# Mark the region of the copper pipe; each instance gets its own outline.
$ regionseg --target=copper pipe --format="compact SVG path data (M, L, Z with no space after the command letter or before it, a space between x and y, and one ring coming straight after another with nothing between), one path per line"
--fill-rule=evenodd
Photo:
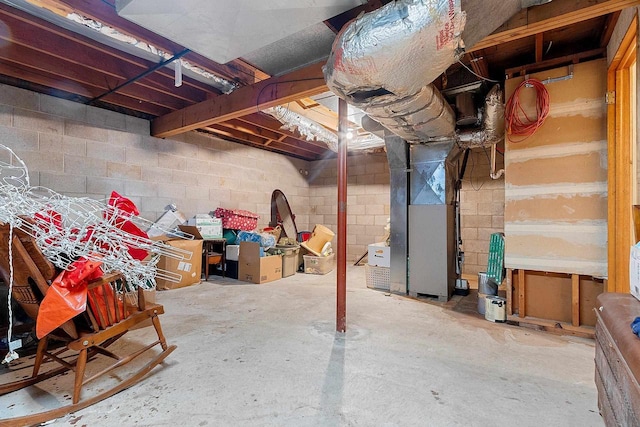
M346 332L346 240L347 234L346 230L347 226L347 143L348 119L347 121L348 110L347 102L339 97L338 108L339 123L338 134L338 164L337 168L338 180L338 200L337 225L338 229L337 244L337 297L336 330L339 332Z

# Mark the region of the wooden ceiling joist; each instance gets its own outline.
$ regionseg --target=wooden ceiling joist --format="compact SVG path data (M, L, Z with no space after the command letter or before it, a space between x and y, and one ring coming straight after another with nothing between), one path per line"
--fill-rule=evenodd
M109 2L102 0L30 0L31 2L63 16L70 13L76 13L84 17L92 19L100 23L144 42L166 52L180 52L184 47L152 32L128 20L121 17L115 13L115 1ZM234 82L251 83L255 81L256 75L256 70L239 60L231 61L227 64L218 64L196 53L192 52L185 57L186 60L197 63L207 71L220 77Z
M507 42L567 26L598 17L619 11L632 6L640 5L640 0L555 0L549 3L523 10L504 24L493 33L471 47L469 51L480 50Z
M255 113L241 117L238 120L258 126L265 129L270 130L281 135L283 138L278 138L278 140L284 140L288 138L301 140L301 136L296 132L290 131L282 128L283 125L276 119L262 113ZM305 141L306 143L326 149L326 144L315 141Z
M278 77L273 77L249 86L242 87L227 95L218 96L155 119L151 125L151 132L154 137L167 137L182 133L243 116L263 109L321 93L327 90L322 69L324 63L320 62Z

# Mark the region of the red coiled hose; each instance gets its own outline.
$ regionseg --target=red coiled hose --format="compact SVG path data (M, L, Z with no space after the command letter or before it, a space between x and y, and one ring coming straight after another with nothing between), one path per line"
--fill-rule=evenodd
M543 83L539 80L535 79L526 79L518 86L507 102L505 108L505 114L506 130L509 141L515 143L523 141L536 132L539 127L543 124L549 112L549 94ZM536 116L533 120L526 113L520 102L520 91L526 87L533 87L536 92Z

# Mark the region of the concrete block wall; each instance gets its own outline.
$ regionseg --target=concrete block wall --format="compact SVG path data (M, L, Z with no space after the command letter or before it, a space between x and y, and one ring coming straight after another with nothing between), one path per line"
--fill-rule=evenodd
M138 207L143 217L153 221L163 213L167 205L173 203L188 217L198 213L206 213L220 206L228 208L249 210L260 215L259 227L266 227L270 220L270 197L273 190L280 189L285 193L296 217L299 229L309 229L309 188L306 176L299 171L309 170L309 162L222 140L202 133L190 132L167 140L149 137L149 121L0 84L0 142L13 150L27 165L33 186L40 185L69 196L86 196L97 199L106 199L113 190L131 199Z
M347 166L348 179L347 184L347 261L352 262L356 260L366 251L369 244L382 241L385 234L384 228L390 215L389 206L390 201L389 184L389 169L385 153L352 155L348 157ZM310 207L309 222L311 229L316 224L324 224L337 234L337 159L332 159L310 162L309 177L309 193ZM337 241L335 237L333 243L335 247Z
M504 209L505 203L504 176L495 181L490 178L489 149L476 148L471 151L468 161L460 196L461 220L461 233L465 258L463 266L463 274L477 277L477 273L487 270L490 237L492 233L504 232ZM501 155L497 153L496 164L497 169L503 168L504 161Z

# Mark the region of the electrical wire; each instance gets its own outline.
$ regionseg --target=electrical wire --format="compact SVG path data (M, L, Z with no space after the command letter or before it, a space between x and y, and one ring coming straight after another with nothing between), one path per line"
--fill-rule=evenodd
M500 83L500 81L492 79L487 78L476 73L461 61L459 60L457 61L468 71L475 76L483 80L490 82L496 83Z
M505 120L507 136L510 142L517 143L523 141L532 135L542 126L548 115L549 111L549 94L545 86L540 80L534 79L526 79L517 87L507 102L505 108ZM521 100L521 90L528 87L532 87L535 89L536 97L535 103L536 107L536 118L530 118L523 107ZM512 137L520 137L515 139Z

